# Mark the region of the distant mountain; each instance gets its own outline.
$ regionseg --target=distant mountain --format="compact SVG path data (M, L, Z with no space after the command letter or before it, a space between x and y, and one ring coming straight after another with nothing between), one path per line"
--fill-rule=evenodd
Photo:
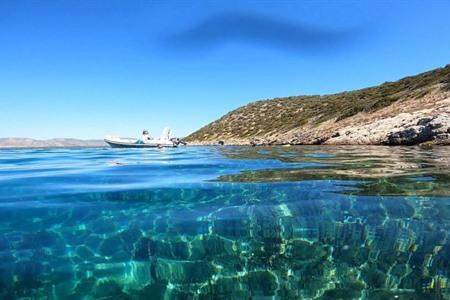
M59 138L43 140L40 140L28 138L0 138L0 148L39 148L62 147L98 147L107 146L103 140L85 140L66 138Z
M448 66L414 76L404 78L395 82L387 82L378 86L353 91L321 96L295 96L254 102L232 111L188 136L185 140L193 144L215 144L222 140L226 144L383 144L390 145L428 143L450 144L450 64Z

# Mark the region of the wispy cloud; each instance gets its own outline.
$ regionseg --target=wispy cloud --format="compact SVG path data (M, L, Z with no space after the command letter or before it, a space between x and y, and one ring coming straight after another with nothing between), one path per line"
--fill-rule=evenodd
M164 39L165 45L171 48L183 51L203 51L215 48L227 43L234 42L251 44L291 51L296 51L302 53L320 51L325 51L352 42L356 34L356 30L346 30L323 28L297 23L288 22L276 18L251 14L225 13L209 17L196 24L190 28L181 30L167 35Z

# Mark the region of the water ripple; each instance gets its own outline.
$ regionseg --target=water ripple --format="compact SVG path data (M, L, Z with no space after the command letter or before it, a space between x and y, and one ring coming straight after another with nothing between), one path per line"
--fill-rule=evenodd
M346 147L302 146L298 147L193 147L173 149L21 149L0 151L0 299L331 299L450 299L450 148L386 147Z

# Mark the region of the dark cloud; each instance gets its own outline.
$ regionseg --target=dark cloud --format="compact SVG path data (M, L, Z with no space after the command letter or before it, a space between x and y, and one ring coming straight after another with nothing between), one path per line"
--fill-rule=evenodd
M348 30L326 29L298 23L292 23L276 18L250 14L246 14L226 13L210 17L204 20L190 28L177 32L171 34L165 37L164 41L166 45L175 50L188 51L198 51L207 50L231 42L238 42L252 44L258 44L263 46L292 51L304 52L325 51L346 44L354 40L355 34L355 30Z

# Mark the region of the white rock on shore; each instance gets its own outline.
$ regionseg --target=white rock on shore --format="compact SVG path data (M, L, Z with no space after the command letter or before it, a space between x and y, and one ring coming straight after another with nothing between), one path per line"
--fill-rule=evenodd
M326 141L327 144L375 144L398 145L409 145L421 143L435 139L443 141L450 139L450 119L449 115L443 115L430 117L426 114L422 112L416 113L403 113L397 116L380 120L370 124L356 127L348 127L339 131L339 136L331 138Z

